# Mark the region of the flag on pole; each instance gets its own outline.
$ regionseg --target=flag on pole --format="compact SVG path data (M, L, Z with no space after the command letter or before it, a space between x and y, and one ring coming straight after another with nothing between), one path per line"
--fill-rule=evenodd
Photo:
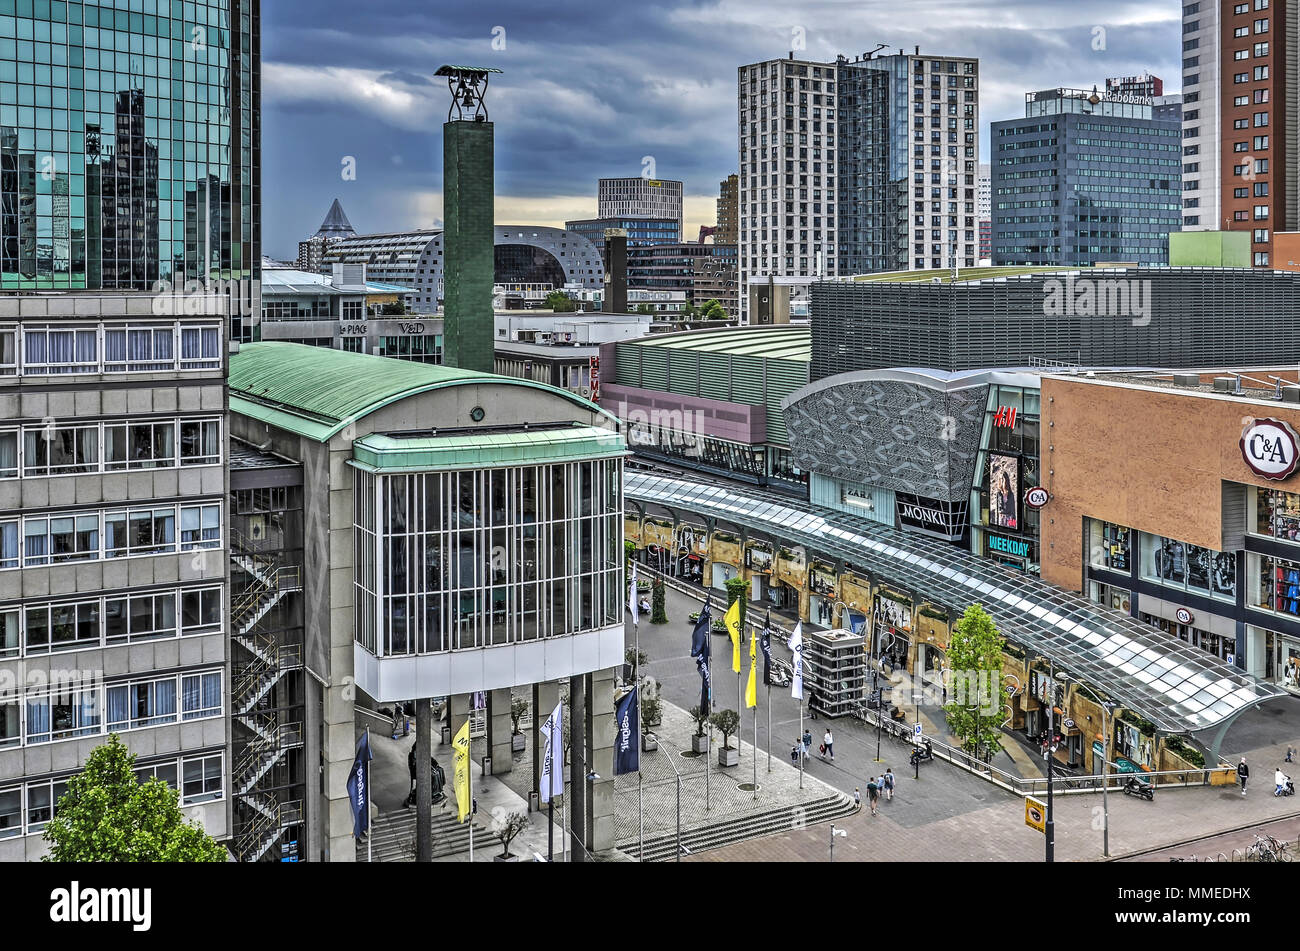
M544 744L543 757L541 761L540 802L546 803L556 796L563 796L564 791L563 768L563 706L561 701L556 707L548 719L541 725L540 730Z
M639 606L637 582L637 563L633 560L629 589L628 602L634 626L638 624L639 620Z
M750 664L748 680L746 690L746 706L754 709L757 705L756 679L757 665L756 638L751 634L749 645Z
M791 688L791 698L803 700L803 641L800 621L796 625L788 644L793 656L793 676Z
M732 670L737 673L741 673L740 650L740 641L741 637L740 626L740 601L738 597L731 605L724 616L724 621L731 639L733 650Z
M763 682L765 686L771 686L771 650L770 637L771 633L770 624L770 608L766 616L764 627L762 631L759 645L764 654Z
M454 759L454 792L457 802L457 822L463 822L470 815L472 804L470 793L470 749L469 720L467 719L457 733L453 741Z
M357 740L355 760L346 783L349 796L349 801L354 821L354 837L360 839L369 827L370 811L370 771L369 762L374 757L368 742L368 731Z
M697 661L697 668L701 677L701 691L700 708L706 712L711 712L709 663L711 653L710 636L712 628L711 599L703 607L696 622L692 635L691 654Z
M634 686L632 690L616 704L616 723L617 729L615 751L614 774L619 775L639 771L639 744L637 740L639 733L639 687Z
M475 691L472 695L472 709L477 710L486 709L487 703L485 693L482 691Z

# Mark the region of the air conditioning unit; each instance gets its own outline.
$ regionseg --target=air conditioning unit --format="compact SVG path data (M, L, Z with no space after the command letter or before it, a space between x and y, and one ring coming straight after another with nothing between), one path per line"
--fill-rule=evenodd
M266 525L264 517L260 515L255 515L249 517L248 528L249 537L253 541L263 541L266 537Z

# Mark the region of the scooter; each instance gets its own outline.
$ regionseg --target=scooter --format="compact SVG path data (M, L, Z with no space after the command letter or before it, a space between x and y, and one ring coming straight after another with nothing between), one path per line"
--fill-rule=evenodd
M928 743L925 747L914 747L909 760L909 764L914 766L920 762L932 761L934 758L932 748Z
M1126 795L1133 795L1150 801L1154 801L1154 787L1149 783L1143 782L1134 777L1130 777L1125 783L1123 790Z

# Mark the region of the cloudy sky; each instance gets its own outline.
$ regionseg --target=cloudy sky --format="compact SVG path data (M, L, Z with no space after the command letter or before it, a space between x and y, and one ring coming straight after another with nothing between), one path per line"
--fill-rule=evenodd
M803 39L802 58L829 60L879 46L980 58L982 160L987 161L987 123L1023 114L1023 92L1062 85L1089 87L1107 77L1153 72L1166 80L1166 93L1179 91L1181 17L1179 0L1077 2L1073 0L1003 0L988 4L955 0L559 0L267 0L263 5L263 253L283 259L296 257L296 242L314 233L334 197L360 233L432 227L442 219L442 129L450 99L445 82L432 76L445 63L499 67L487 99L496 129L496 218L499 223L561 225L565 219L595 216L598 177L641 175L644 157L653 156L656 176L685 181L687 236L713 221L718 182L736 169L736 67L785 55ZM355 180L343 179L346 161L355 162Z

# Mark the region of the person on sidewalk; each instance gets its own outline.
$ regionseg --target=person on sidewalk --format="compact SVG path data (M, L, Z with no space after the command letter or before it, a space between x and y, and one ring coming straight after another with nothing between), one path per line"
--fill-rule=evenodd
M1275 771L1275 796L1281 796L1285 794L1286 790L1286 786L1289 781L1289 777L1279 768Z
M1295 751L1294 747L1288 744L1285 761L1289 763L1294 761L1294 755Z
M817 720L816 707L816 703L817 697L816 693L813 689L809 688L807 696L807 700L806 704L810 719Z
M823 739L825 754L831 759L829 760L834 761L833 746L833 741L832 732L828 726Z
M404 807L408 808L415 804L416 794L416 755L415 746L413 743L408 755L408 767L410 778L410 788L406 799L403 804Z
M885 775L882 777L886 798L892 801L895 784L895 778L891 768L887 768Z
M1249 771L1244 755L1240 760L1236 770L1241 789L1241 795L1245 797Z
M877 815L879 792L879 786L875 777L872 777L868 784L868 792L870 809L873 816Z
M854 796L855 805L860 809L861 805L861 795L859 787L855 787Z

